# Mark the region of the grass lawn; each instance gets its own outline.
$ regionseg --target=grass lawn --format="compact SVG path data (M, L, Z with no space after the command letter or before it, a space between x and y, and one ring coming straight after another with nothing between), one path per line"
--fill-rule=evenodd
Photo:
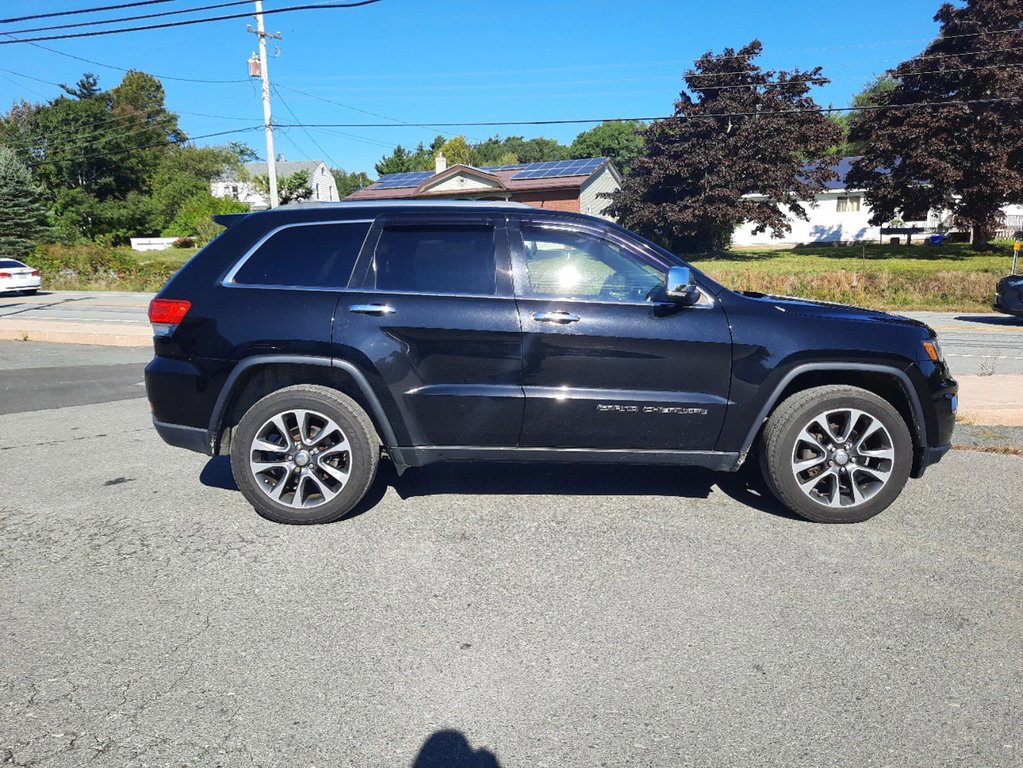
M967 244L897 246L876 244L838 247L812 246L781 250L738 250L721 255L692 257L693 264L730 288L820 299L881 309L911 310L990 311L996 280L1011 271L1012 243L997 243L995 251L977 251Z
M738 250L719 255L691 257L690 261L729 288L826 300L881 309L903 310L990 311L995 282L1011 270L1012 243L997 243L995 251L976 251L966 244L897 246L877 244L841 247L817 246L778 250ZM42 246L29 261L43 270L44 286L54 289L155 291L196 252L192 248L138 253L125 247L73 246Z

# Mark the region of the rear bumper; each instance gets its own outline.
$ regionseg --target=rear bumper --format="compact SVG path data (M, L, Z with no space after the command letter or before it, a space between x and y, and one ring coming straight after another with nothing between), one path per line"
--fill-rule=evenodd
M208 431L204 429L162 422L154 418L153 423L158 434L169 445L213 456L212 447L212 440Z

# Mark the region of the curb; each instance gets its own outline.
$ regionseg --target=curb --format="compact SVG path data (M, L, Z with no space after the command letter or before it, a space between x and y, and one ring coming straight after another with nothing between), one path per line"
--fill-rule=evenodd
M103 332L83 329L80 324L53 321L25 322L17 324L0 321L0 339L7 340L124 347L152 347L152 331L148 328L129 326L122 326Z

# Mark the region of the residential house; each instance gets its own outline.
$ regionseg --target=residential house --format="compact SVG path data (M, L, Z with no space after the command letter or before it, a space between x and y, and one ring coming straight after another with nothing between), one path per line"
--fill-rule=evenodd
M825 191L817 195L814 204L804 204L808 220L788 215L791 231L780 239L772 238L770 230L755 234L753 222L746 222L734 231L731 245L738 247L753 247L762 246L787 247L800 244L878 242L887 237L899 237L905 243L905 234L882 234L880 226L870 224L871 210L866 201L863 190L849 187L844 180L857 157L844 157L837 162L835 168L839 178L827 183ZM906 210L899 221L885 226L919 229L918 240L929 234L947 232L953 228L949 213L937 210ZM999 236L1010 237L1023 228L1023 206L1005 206L1005 221ZM781 206L783 211L788 211L787 206Z
M602 194L616 191L621 185L621 178L607 157L485 167L479 168L460 163L447 168L445 157L439 153L434 171L387 174L373 184L346 196L346 200L415 199L458 199L515 201L542 208L585 213L610 218L604 214L609 202Z
M248 203L257 209L268 207L269 202L266 196L257 191L251 183L252 177L268 175L268 171L266 162L259 161L244 163L241 178L225 177L214 180L211 185L211 192L216 197L236 200ZM312 193L310 200L320 202L331 202L340 200L335 179L326 164L319 160L293 162L277 161L276 166L278 180L285 179L301 171L307 172L309 177L309 187Z

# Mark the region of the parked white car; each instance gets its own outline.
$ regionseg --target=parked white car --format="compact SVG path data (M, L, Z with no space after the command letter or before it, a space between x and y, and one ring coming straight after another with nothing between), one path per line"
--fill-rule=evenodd
M33 294L37 292L41 285L40 271L14 259L0 257L0 293L23 292L27 294Z

